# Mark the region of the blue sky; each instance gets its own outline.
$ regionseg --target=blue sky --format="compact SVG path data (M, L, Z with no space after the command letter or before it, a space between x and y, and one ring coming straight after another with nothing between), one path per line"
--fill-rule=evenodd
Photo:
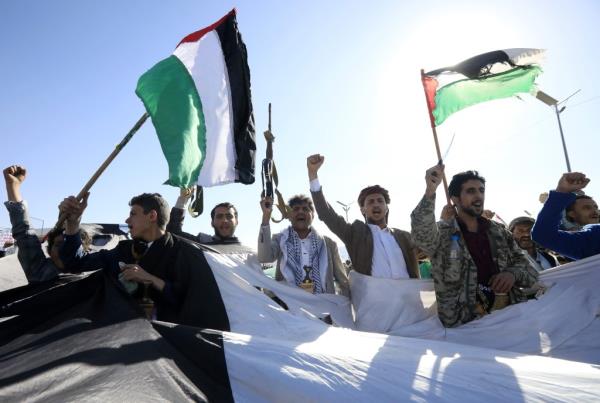
M562 116L572 167L593 178L587 193L599 197L600 168L596 161L600 144L595 118L600 105L600 80L597 73L600 3L593 1L402 2L394 1L365 2L185 1L56 1L0 1L0 47L2 51L0 105L1 166L19 163L28 167L29 176L22 190L33 216L43 219L46 226L54 223L58 204L66 195L76 194L144 111L134 92L138 77L155 63L169 55L182 37L217 20L234 6L238 8L238 23L249 52L257 135L257 169L264 155L268 102L272 102L276 160L284 196L308 192L305 157L316 152L327 156L320 177L329 201L353 201L362 187L377 183L391 190L390 225L408 230L410 213L424 192L424 171L437 162L418 69L428 70L455 63L482 52L511 47L534 47L548 49L543 74L538 81L540 88L560 100L578 89ZM438 130L444 152L454 132L456 137L447 159L447 174L475 168L488 179L486 206L508 221L526 210L537 214L539 193L554 187L565 167L556 119L551 109L526 94L520 99L509 99L478 105L453 115ZM127 201L135 194L157 190L173 204L179 190L163 185L168 170L152 126L147 122L93 188L84 222L123 222L128 214ZM239 237L246 243L254 246L260 221L259 195L260 179L251 187L238 184L205 190L206 207L228 199L240 210ZM187 216L184 228L189 232L211 232L208 213L195 219ZM0 216L0 228L10 226L7 213ZM355 204L349 213L352 220L360 217ZM317 228L326 233L323 224L315 220ZM444 194L439 192L438 211Z

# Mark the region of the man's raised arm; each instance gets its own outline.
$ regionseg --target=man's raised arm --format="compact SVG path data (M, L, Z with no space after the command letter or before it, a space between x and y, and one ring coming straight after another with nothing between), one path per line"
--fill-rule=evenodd
M318 154L307 157L307 166L311 192L314 205L318 216L327 226L335 234L345 243L349 243L351 235L351 224L347 223L345 219L334 210L325 199L322 189L318 179L318 171L324 162L324 156Z
M436 165L426 171L425 182L426 180L426 189L423 197L411 215L411 234L416 245L430 256L434 254L439 244L439 234L435 218L435 193L442 179L444 165ZM448 210L454 208L450 207L445 208L446 216Z
M88 194L79 202L76 197L70 196L64 199L59 206L60 215L66 215L64 238L64 242L60 250L60 258L64 265L64 270L68 272L79 272L85 269L93 269L104 268L107 260L102 257L110 251L103 250L90 254L86 254L82 245L82 240L80 234L80 223L81 217L87 205Z
M269 263L275 261L280 253L279 244L272 239L272 237L269 224L273 208L273 200L269 197L263 197L260 202L260 206L262 211L262 220L259 232L257 252L257 258L260 263Z
M183 224L185 216L185 208L192 194L191 189L181 188L180 193L175 204L172 208L170 214L169 221L166 228L167 231L178 235L183 232Z
M58 271L57 267L51 260L47 259L43 251L42 246L36 233L30 229L28 213L26 204L22 198L20 188L27 175L25 167L18 165L6 167L3 172L7 193L7 201L5 205L8 211L12 227L12 235L16 242L18 249L17 256L28 282L37 282L50 280L58 277Z
M574 259L580 259L600 253L599 239L600 234L597 227L573 232L561 231L559 228L563 210L576 199L575 193L583 189L591 181L582 173L575 172L562 174L555 191L551 191L540 212L532 229L531 236L534 241L547 248Z

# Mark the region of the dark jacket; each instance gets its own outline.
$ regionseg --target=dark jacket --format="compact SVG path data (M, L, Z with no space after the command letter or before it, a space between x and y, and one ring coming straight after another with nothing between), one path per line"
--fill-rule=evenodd
M137 264L149 273L165 281L165 286L162 292L149 286L149 297L155 302L157 320L228 331L229 325L226 314L214 314L214 310L225 310L214 277L201 249L184 239L166 232L162 237L154 241L142 257L137 261L132 252L133 240L122 241L113 249L83 254L81 248L81 240L78 234L65 236L65 242L61 251L61 259L65 266L65 271L78 272L102 268L116 279L120 272L119 261L128 264ZM138 293L143 290L139 286Z
M184 232L182 228L185 215L184 209L173 207L171 210L168 224L166 229L167 231L190 240L196 242L206 245L240 245L240 242L237 237L233 237L223 238L217 235L211 235L203 233L202 232L196 235Z

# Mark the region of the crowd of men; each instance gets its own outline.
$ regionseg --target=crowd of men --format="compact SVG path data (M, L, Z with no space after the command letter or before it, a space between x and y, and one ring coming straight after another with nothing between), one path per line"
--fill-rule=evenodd
M310 196L299 194L288 200L290 226L276 234L271 234L270 221L274 201L268 197L261 198L262 222L258 231L257 256L261 263L276 262L275 279L315 294L337 293L351 298L348 277L348 268L364 275L395 280L422 278L418 259L429 261L428 271L434 283L439 319L445 327L459 326L494 311L535 297L544 288L538 281L538 274L565 261L580 259L600 253L600 229L598 207L591 197L582 193L589 179L582 173L567 173L562 176L555 190L550 192L536 220L528 216L516 218L507 226L485 217L484 210L486 180L476 171L464 171L453 176L448 187L451 203L444 206L441 219L435 217L436 192L445 174L443 164L426 170L424 195L412 212L410 232L388 227L390 196L386 189L378 185L365 187L357 197L363 219L350 223L333 209L326 199L318 174L326 158L317 154L307 158ZM13 237L18 247L18 259L30 283L54 280L61 273L103 269L132 295L144 293L154 301L153 318L176 323L194 324L184 312L183 299L198 278L197 260L205 258L193 242L213 247L242 246L235 234L238 223L238 212L233 204L226 202L215 205L210 214L214 234L190 234L183 231L185 208L191 193L183 188L173 208L158 193L145 193L131 198L127 222L131 238L120 242L115 248L91 252L89 248L89 237L80 227L81 217L87 205L87 195L81 201L71 196L60 202L59 210L65 221L64 226L47 233L47 255L43 251L41 241L30 227L26 203L21 196L21 186L27 175L25 167L14 165L3 170L7 192L6 207L10 215ZM315 214L345 245L352 264L342 264L336 241L318 233L313 226Z

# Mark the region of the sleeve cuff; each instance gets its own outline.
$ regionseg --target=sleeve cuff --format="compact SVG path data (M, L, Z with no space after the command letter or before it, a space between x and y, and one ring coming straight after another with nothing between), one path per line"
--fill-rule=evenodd
M318 178L316 178L310 181L310 191L313 192L317 192L321 190L321 186L319 181Z
M25 200L20 200L22 201L5 201L4 203L6 207L9 211L12 209L20 209L22 212L27 206L27 204Z
M174 208L182 209L183 210L187 206L189 199L184 197L180 197L182 196L178 197L176 202L174 206Z

